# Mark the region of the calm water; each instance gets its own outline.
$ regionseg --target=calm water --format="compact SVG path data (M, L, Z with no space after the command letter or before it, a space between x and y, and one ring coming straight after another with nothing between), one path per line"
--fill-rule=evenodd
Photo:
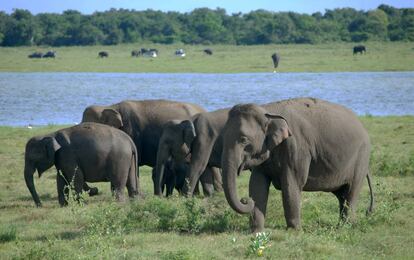
M172 74L142 73L138 74L126 73L0 73L0 125L22 126L20 125L71 124L80 121L85 107L92 104L111 104L127 99L167 99L194 102L210 110L232 106L237 103L263 103L295 97L306 96L320 98L345 105L361 115L369 114L374 115L414 115L414 72L368 72L366 73L288 73L218 74Z

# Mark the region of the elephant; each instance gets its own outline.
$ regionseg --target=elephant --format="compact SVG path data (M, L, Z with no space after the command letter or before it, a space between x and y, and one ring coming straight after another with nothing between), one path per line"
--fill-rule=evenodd
M48 51L47 53L42 56L42 58L55 58L56 56L56 52L54 51Z
M170 159L179 162L189 162L189 169L187 173L183 190L183 194L187 196L192 196L198 180L208 173L207 178L212 175L215 188L218 192L222 190L222 181L221 174L218 168L221 168L222 146L222 131L228 118L229 107L226 109L221 109L211 112L201 113L193 116L191 120L173 120L165 124L161 138L159 143L155 182L156 184L156 194L161 194L161 190L163 177L164 163ZM253 160L261 160L261 158L253 158L250 162L244 165L247 170L252 162L254 165Z
M354 46L353 49L353 55L358 54L358 53L362 54L366 53L366 47L363 45L356 45L358 46Z
M29 55L28 54L28 58L42 58L43 54L42 52L35 52Z
M206 111L199 106L194 104L165 100L144 100L140 101L125 101L109 106L88 106L83 113L82 122L94 122L103 123L120 129L128 134L134 142L137 148L139 156L138 161L139 166L146 165L152 167L156 166L158 146L164 124L173 119L182 120L190 119L193 115ZM210 195L214 191L213 183L206 183L202 178L203 190L206 195ZM205 179L210 181L210 178Z
M274 66L275 71L278 66L280 59L280 55L276 53L275 53L271 56Z
M141 55L141 51L137 50L132 50L131 53L131 57L139 57Z
M222 190L221 177L221 173L215 167L221 167L221 140L220 136L221 130L227 119L228 109L222 109L211 112L206 112L197 114L190 119L182 120L172 120L165 124L159 143L155 179L155 194L161 194L162 181L164 174L164 163L171 159L178 163L188 162L189 166L183 191L184 195L191 197L197 182L204 173L213 176L213 182L215 181L216 190Z
M181 194L182 194L183 189L185 181L185 174L188 170L188 163L177 163L172 160L168 160L164 165L164 173L163 177L161 181L161 195L166 189L166 197L172 195L174 188ZM153 168L153 175L152 173L154 184L155 182L155 168ZM199 193L198 186L198 181L194 193Z
M208 48L209 49L204 49L203 52L208 55L213 55L213 51L212 50Z
M41 207L41 203L38 195L36 191L33 179L33 174L37 170L39 177L48 169L55 165L58 172L57 177L57 187L59 204L63 206L67 204L65 196L66 191L65 186L73 181L75 192L80 193L86 182L104 182L109 181L114 189L115 195L118 201L124 201L124 196L123 192L126 185L130 197L133 198L139 195L139 180L136 174L137 162L138 154L135 146L131 138L122 131L106 125L95 123L84 123L59 130L50 134L33 137L27 142L25 152L25 162L24 175L26 184L37 207Z
M297 98L259 106L254 104L243 104L234 106L229 113L229 118L223 129L223 143L222 162L223 184L226 199L232 208L240 214L250 213L251 227L253 232L260 232L264 227L269 188L271 182L276 189L282 190L282 196L285 220L288 228L300 229L300 207L302 191L318 191L331 192L338 198L340 217L341 221L348 220L355 209L364 178L367 178L370 191L371 200L367 213L372 212L374 201L369 170L370 142L368 134L355 114L350 110L340 105L313 98ZM268 158L253 165L249 183L249 198L238 199L236 184L236 177L243 168L244 162L260 154Z
M109 53L106 51L101 51L98 53L98 57L101 58L109 57Z

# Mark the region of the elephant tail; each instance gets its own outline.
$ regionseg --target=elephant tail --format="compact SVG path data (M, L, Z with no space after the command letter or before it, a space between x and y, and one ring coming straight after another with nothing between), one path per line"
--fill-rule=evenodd
M369 172L368 171L367 178L368 184L370 192L370 204L366 212L366 214L367 216L371 214L373 212L374 208L374 197L371 181L371 176Z

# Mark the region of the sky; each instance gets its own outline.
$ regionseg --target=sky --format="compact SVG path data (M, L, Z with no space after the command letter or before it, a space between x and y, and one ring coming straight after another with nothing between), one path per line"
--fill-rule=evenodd
M62 11L70 9L79 11L84 14L90 14L96 11L104 11L113 8L119 8L141 10L151 9L155 10L168 11L189 12L196 8L205 7L213 9L218 7L226 9L228 14L240 12L245 13L259 9L263 9L276 12L281 11L293 11L299 13L306 13L310 14L318 11L323 13L326 9L330 9L346 7L351 7L358 10L367 10L374 9L381 4L387 4L398 8L409 7L414 8L414 0L395 0L393 1L381 0L286 0L282 1L278 0L111 0L36 0L0 0L0 10L10 14L16 8L29 10L32 14L43 13L62 13Z

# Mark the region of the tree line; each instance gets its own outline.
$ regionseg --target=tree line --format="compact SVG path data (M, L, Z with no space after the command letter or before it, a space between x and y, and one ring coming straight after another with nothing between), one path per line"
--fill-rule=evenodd
M194 44L226 44L249 45L255 44L306 43L313 44L327 42L360 42L369 40L382 41L414 41L414 8L396 8L386 5L380 5L377 9L366 11L356 10L352 8L340 8L311 14L301 14L293 12L274 12L263 10L252 11L245 14L239 13L227 14L225 9L219 8L215 9L199 8L187 13L157 11L153 10L138 11L123 9L112 9L102 12L96 12L90 15L86 15L74 10L66 10L62 14L50 13L40 13L36 15L31 14L28 10L16 9L10 14L0 11L0 46L7 46L48 45L53 46L94 45L98 44L111 45L126 43L147 42L169 44L175 43Z

